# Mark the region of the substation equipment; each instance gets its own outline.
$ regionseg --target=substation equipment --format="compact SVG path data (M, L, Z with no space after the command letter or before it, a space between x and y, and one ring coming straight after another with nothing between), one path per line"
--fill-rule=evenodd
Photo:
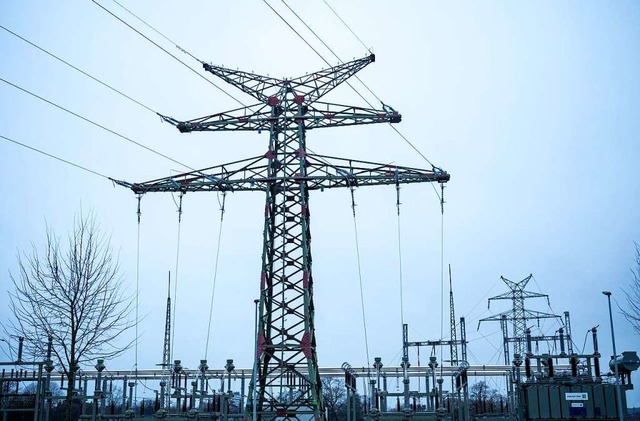
M453 420L500 421L571 420L619 420L616 403L614 364L618 364L621 380L623 407L627 408L624 391L634 389L630 374L640 366L640 360L635 352L624 352L609 362L610 373L601 372L596 328L592 328L593 352L589 354L566 353L566 345L561 345L559 354L534 354L532 343L550 340L526 331L526 350L523 356L515 355L511 365L469 365L462 361L457 365L442 362L432 353L427 364L421 367L410 364L407 350L411 347L431 347L448 346L447 341L430 341L410 342L405 334L401 366L386 367L378 356L371 367L354 367L345 362L341 367L319 369L320 377L345 378L347 421L359 420L358 401L367 420ZM249 383L252 377L252 368L236 368L231 358L222 368L210 369L203 359L196 369L183 368L181 360L174 361L168 385L164 369L140 370L136 373L108 370L103 360L98 359L93 370L79 370L74 397L80 404L81 420L151 418L206 419L221 421L247 418L250 401ZM33 421L49 421L52 404L65 398L51 394L51 384L57 381L64 390L65 376L55 370L52 361L30 362L18 361L0 363L3 367L14 366L11 370L3 369L0 379L0 410L3 420L10 420L13 413L20 412L33 413ZM494 402L469 400L468 389L470 378L483 379L489 377L504 378L513 384L515 402L506 401L499 408ZM33 407L13 408L6 405L12 397L32 397ZM152 397L134 400L135 385L142 385L151 391ZM33 394L20 393L20 387L32 383ZM391 391L393 382L402 385L402 390ZM172 392L168 394L170 383Z

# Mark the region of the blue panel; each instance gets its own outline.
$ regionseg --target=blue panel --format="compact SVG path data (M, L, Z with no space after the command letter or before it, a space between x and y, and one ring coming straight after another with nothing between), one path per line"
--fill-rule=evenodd
M570 416L575 417L585 417L587 412L585 407L570 407L569 410Z

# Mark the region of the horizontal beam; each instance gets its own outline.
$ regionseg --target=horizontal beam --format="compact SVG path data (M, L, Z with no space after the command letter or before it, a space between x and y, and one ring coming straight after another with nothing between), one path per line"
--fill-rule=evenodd
M286 182L295 182L286 187L289 191L299 189L304 184L309 191L345 187L354 187L434 182L444 183L450 181L450 176L447 172L435 167L430 170L319 155L302 153L306 162L306 175L282 176L270 176L269 166L277 165L279 159L287 159L286 155L281 158L270 151L261 157L253 157L240 161L140 183L133 183L112 179L114 183L130 189L138 195L153 192L175 192L238 191L267 191Z
M467 376L501 376L508 375L513 367L509 365L470 365L467 371ZM143 369L138 371L137 376L138 380L159 380L168 374L160 369ZM102 378L123 380L125 377L131 381L136 378L135 374L127 370L109 370L102 373ZM344 370L339 367L320 367L319 371L321 377L344 377ZM419 367L413 366L406 369L410 378L421 378L433 372L429 367ZM381 375L388 377L403 377L403 367L396 366L381 368ZM236 368L232 373L232 379L252 379L252 368ZM353 373L360 377L377 376L375 370L364 367L352 367ZM227 377L228 373L225 368L207 369L207 378L216 378ZM456 366L446 366L444 367L437 367L435 371L439 375L441 370L444 377L455 375L460 368ZM196 369L184 369L182 375L187 374L189 378L194 378L200 375L200 371ZM91 378L96 378L98 374L96 370L86 371L82 370L81 375ZM555 365L556 370L569 370L571 365L565 364ZM52 382L61 376L62 372L51 372ZM32 376L21 379L25 381L35 380ZM307 374L306 370L301 370L301 374Z

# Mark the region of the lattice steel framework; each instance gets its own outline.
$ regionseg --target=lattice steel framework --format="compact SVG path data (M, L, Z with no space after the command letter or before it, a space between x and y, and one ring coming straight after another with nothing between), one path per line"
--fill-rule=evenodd
M169 272L166 312L165 328L163 344L162 366L163 372L162 379L165 383L165 385L169 385L170 374L172 365L171 358L171 309L170 278L170 274ZM170 401L170 394L166 393L161 403L161 407L167 410L169 409Z
M532 298L546 298L549 305L549 298L547 294L538 293L524 290L533 275L531 274L519 282L514 282L502 276L501 280L509 287L510 291L490 298L488 300L488 308L493 300L512 300L512 309L508 311L486 318L480 320L478 324L478 329L482 321L500 321L503 333L503 337L505 357L505 364L510 364L509 357L508 342L514 342L514 354L524 355L524 346L526 325L528 320L538 320L548 318L562 318L558 315L525 309L525 299ZM507 322L512 321L513 333L512 337L508 337Z
M456 365L459 363L458 358L457 332L456 327L455 307L454 300L454 295L452 285L451 267L449 264L450 293L449 295L450 301L450 335L451 339L450 350L451 364Z
M258 418L263 420L282 419L318 420L324 417L315 337L309 201L309 191L318 189L428 182L448 182L449 174L436 167L428 170L330 157L307 153L306 132L310 129L364 124L401 122L401 115L385 104L380 110L319 102L320 98L372 62L376 57L370 56L294 79L277 79L203 63L205 69L258 100L258 104L187 121L161 116L182 132L205 131L269 131L269 147L264 155L218 166L142 183L115 182L131 189L137 194L153 192L242 191L260 191L266 193L257 346L258 369L256 385Z

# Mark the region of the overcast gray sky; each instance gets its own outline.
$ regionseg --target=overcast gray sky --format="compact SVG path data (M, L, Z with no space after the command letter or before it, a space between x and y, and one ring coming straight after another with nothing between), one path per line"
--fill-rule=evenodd
M438 2L357 0L330 3L377 59L357 75L385 102L404 115L398 129L436 165L450 172L452 178L445 192L444 263L452 265L458 316L467 316L472 364L501 363L499 326L486 324L476 332L477 320L508 308L507 303L496 303L488 312L485 299L504 291L500 275L518 281L533 272L532 291L549 293L553 312L571 311L575 343L581 348L586 330L600 324L602 354L611 355L605 289L621 302L621 289L630 283L635 241L640 241L639 103L640 93L640 7L637 2ZM0 1L0 24L56 54L157 111L184 120L235 108L238 104L87 0L20 2ZM136 292L136 202L133 194L103 179L4 141L0 143L2 214L0 226L0 284L4 292L10 288L8 271L16 271L16 252L44 243L45 223L65 235L79 209L92 209L118 252L131 294ZM66 107L192 167L207 167L266 152L267 133L180 133L152 113L128 101L0 30L0 77ZM212 63L280 77L293 77L327 66L261 0L228 2L122 2L198 58ZM320 365L366 365L354 232L348 191L313 192L311 196L317 339ZM0 134L54 154L114 178L141 182L185 169L0 82ZM262 194L228 194L222 236L209 358L210 366L222 366L226 358L235 358L237 367L251 367L254 298L259 290L263 198ZM401 347L398 238L394 187L356 190L358 230L371 357L380 355L386 365L398 364ZM429 185L403 187L400 222L404 287L404 314L412 339L439 339L443 313L446 338L448 309L441 306L441 217L438 199ZM220 216L218 198L213 194L187 194L184 200L178 279L175 356L193 369L203 359ZM138 367L152 367L161 360L167 271L176 272L177 207L170 195L150 194L143 197L140 233L140 346ZM387 124L310 131L307 145L322 154L430 168ZM291 6L344 61L369 54L321 0L288 2ZM101 2L207 77L197 63L132 18L114 2ZM269 1L331 64L339 63L278 0ZM638 349L639 338L616 310L618 350ZM365 106L364 101L345 84L327 96L326 101ZM107 364L109 368L129 369L136 363L132 352ZM377 100L354 79L353 86L377 107ZM250 97L214 81L243 102L252 103ZM0 297L0 318L7 320L7 295ZM544 322L539 330L552 335L558 323ZM632 404L640 405L640 390L628 393ZM544 301L530 304L535 310L550 311Z

